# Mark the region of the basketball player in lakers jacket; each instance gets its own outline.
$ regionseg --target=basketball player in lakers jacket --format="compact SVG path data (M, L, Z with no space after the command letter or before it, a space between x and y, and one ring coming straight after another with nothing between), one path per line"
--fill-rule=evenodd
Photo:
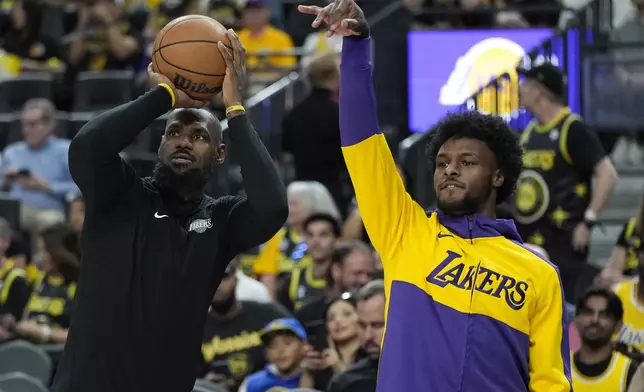
M191 392L202 361L200 352L207 311L228 264L238 253L269 240L283 225L288 213L285 188L271 159L241 106L241 88L245 70L244 52L236 34L231 29L228 34L233 51L218 43L227 64L222 96L229 122L230 136L243 177L247 198L227 197L213 199L204 195L204 189L216 165L224 162L225 152L219 120L171 84L166 77L149 70L150 80L158 85L135 100L101 114L85 125L70 144L70 171L86 201L86 217L81 237L83 264L76 293L76 306L63 355L52 390L58 392ZM140 178L131 166L120 158L119 152L158 117L173 108L180 108L170 113L158 153L158 161L152 177Z
M579 279L588 269L586 263L590 233L593 227L599 223L598 216L611 194L617 179L616 171L601 145L596 134L583 123L580 117L572 113L563 103L566 84L564 75L558 68L550 64L544 64L524 71L525 79L519 89L521 104L536 117L529 123L520 138L524 153L524 170L518 182L518 188L515 199L515 220L520 234L524 241L543 247L560 271L566 298L574 304L575 298L584 287L577 288ZM595 176L595 187L591 191L591 180Z
M573 386L575 392L626 392L632 378L639 364L627 356L613 349L612 336L619 331L622 325L623 309L622 304L618 296L610 290L602 288L588 290L577 302L575 324L581 336L581 348L573 354L573 364L572 368Z
M362 11L353 0L335 0L326 7L300 6L299 11L317 15L313 28L325 21L332 33L344 35L342 47L340 95L340 128L343 153L366 230L383 263L386 288L386 325L379 365L377 392L435 391L440 392L569 392L571 388L569 347L563 295L556 267L524 247L512 221L495 219L496 206L511 195L522 168L522 153L515 135L501 118L473 112L449 115L436 126L428 151L439 209L428 213L411 199L406 191L378 122L372 77L369 29Z

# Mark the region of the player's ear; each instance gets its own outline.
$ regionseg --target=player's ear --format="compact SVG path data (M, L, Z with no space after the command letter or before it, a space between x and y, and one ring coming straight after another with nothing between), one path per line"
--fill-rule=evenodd
M221 143L215 147L214 156L216 165L217 164L223 164L225 160L226 156L226 149L225 144Z
M493 180L492 184L494 188L500 188L504 183L504 176L501 170L497 169L494 173L493 176Z

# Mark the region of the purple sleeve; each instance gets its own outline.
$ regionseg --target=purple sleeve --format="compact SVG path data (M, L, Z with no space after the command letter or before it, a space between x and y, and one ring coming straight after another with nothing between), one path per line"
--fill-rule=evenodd
M343 41L340 72L341 76L340 89L339 117L342 146L344 147L356 144L375 134L381 133L378 122L376 102L372 79L372 70L370 58L370 50L371 38L357 40L344 37Z

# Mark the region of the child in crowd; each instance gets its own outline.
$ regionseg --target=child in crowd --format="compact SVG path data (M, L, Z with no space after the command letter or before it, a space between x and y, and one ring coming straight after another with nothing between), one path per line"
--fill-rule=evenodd
M298 387L301 374L300 363L304 355L304 349L307 337L304 327L295 318L282 318L273 321L266 326L261 333L262 340L266 348L267 365L264 370L251 374L240 387L239 392L266 392L275 388L293 389Z

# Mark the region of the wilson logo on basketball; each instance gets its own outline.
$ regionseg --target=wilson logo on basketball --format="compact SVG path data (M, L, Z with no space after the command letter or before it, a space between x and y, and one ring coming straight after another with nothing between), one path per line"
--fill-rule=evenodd
M187 92L199 94L204 94L208 95L217 93L222 87L209 87L203 83L196 83L182 75L178 73L175 73L174 80L174 85L179 89Z

